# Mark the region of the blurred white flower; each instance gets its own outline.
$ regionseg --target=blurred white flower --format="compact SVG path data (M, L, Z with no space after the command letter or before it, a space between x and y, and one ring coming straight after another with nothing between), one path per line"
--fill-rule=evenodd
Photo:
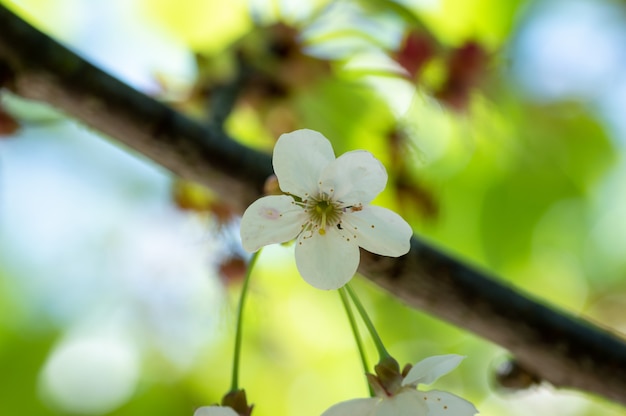
M252 253L265 245L286 242L296 238L295 256L298 269L303 278L314 287L321 289L336 289L346 284L356 272L360 259L359 247L377 254L396 257L406 254L410 248L411 227L397 214L385 208L368 205L384 188L387 181L386 169L371 153L362 150L348 152L336 159L330 142L319 132L304 129L281 135L274 149L273 164L280 188L286 195L262 197L245 210L241 223L241 236L244 248Z
M472 416L478 413L473 404L451 393L435 390L425 392L416 389L418 384L431 384L443 375L456 368L464 357L456 355L441 355L427 358L414 365L405 376L388 372L370 378L370 382L375 381L374 389L379 397L349 400L333 406L324 412L321 416L350 416L354 415L365 416Z
M194 416L239 416L239 414L229 407L215 406L205 406L199 408L195 411Z

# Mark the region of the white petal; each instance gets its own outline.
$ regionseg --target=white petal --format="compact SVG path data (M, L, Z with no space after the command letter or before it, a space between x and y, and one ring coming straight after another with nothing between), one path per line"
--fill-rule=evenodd
M385 208L374 206L365 206L362 210L351 212L348 210L342 217L342 226L345 231L353 234L356 238L357 244L361 247L370 252L382 255L396 257L406 254L410 249L410 239L413 232L409 224L400 216L394 212Z
M431 384L440 377L455 369L465 357L459 355L452 354L448 355L442 355L429 357L415 364L404 379L402 383L403 386L409 385L426 384Z
M374 398L361 398L339 403L334 405L324 412L321 416L371 416L375 415L375 406L380 399Z
M430 416L427 405L425 404L422 396L415 390L408 391L404 391L388 399L382 399L377 407L375 415L380 416Z
M306 129L301 129L280 136L275 146L273 156L273 166L280 188L284 192L306 199L307 194L317 193L321 173L326 166L336 159L331 144L320 132Z
M348 241L334 226L326 229L326 235L321 235L316 231L311 233L304 232L300 235L296 244L295 253L297 267L304 280L316 288L325 290L338 289L347 283L355 275L360 259L360 253L357 245L352 239Z
M197 409L194 414L194 416L239 416L233 409L229 407L213 406L206 406Z
M332 196L333 200L338 201L342 201L345 205L364 204L368 203L376 197L385 188L388 176L383 164L378 160L369 152L362 150L346 152L328 165L321 174L320 181L322 182L321 190Z
M243 246L247 251L252 252L256 251L263 246L275 243L281 243L294 239L301 230L307 218L302 208L295 204L292 197L284 195L278 196L268 196L261 198L250 205L243 214L240 227L240 233Z
M444 391L432 390L433 391L424 392L418 391L424 401L427 405L429 410L428 416L472 416L479 413L473 404L466 400L453 394Z

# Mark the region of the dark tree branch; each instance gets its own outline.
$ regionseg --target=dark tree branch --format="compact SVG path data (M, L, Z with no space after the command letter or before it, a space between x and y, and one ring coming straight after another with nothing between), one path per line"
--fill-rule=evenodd
M46 102L95 129L115 138L124 144L138 151L181 177L203 183L218 192L225 200L241 210L257 198L263 187L265 179L273 173L269 156L252 150L225 136L220 126L207 127L192 121L169 107L142 94L97 68L35 29L0 5L0 80L4 79L4 85L17 94L30 99Z
M270 157L250 149L225 136L221 129L207 127L192 121L168 107L136 91L93 66L26 23L0 4L0 78L11 91L24 97L48 103L73 117L136 150L181 177L202 183L215 190L241 212L251 202L260 195L264 181L272 172ZM410 253L400 258L388 258L362 252L361 273L413 307L418 308L473 332L510 350L521 364L555 386L580 389L626 404L626 341L587 321L568 315L522 295L487 275L452 258L414 237Z

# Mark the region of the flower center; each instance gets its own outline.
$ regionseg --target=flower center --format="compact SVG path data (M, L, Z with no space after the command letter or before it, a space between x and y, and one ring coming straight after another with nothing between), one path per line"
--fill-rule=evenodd
M320 235L325 235L327 226L331 227L339 223L342 211L339 205L324 195L319 198L312 198L307 202L306 211L309 213L311 222Z

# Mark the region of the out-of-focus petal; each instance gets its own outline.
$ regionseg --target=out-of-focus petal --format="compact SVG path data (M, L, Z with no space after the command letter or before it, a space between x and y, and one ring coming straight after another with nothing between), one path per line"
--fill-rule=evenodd
M308 283L317 288L326 290L337 289L343 286L355 275L360 259L360 253L357 245L351 238L349 242L334 226L326 229L326 235L320 235L317 231L309 232L303 232L298 239L295 250L296 264L301 275Z
M421 361L414 365L404 379L402 383L402 386L422 384L431 384L440 377L455 369L465 357L459 355L452 354L448 355L442 355L429 357Z
M194 416L240 416L233 409L229 407L213 406L206 406L197 409L194 414Z
M322 184L321 189L337 201L342 201L346 206L360 203L366 204L373 200L385 188L388 178L387 173L382 163L369 152L362 150L358 150L345 153L335 160L329 163L321 173L320 180Z
M321 416L372 416L376 415L375 410L375 406L381 400L377 398L361 398L339 403L334 405L324 412Z
M382 255L396 257L406 254L410 249L410 239L413 232L409 224L400 216L394 212L385 208L374 206L365 206L360 211L348 212L342 217L342 227L347 233L351 233L356 237L356 241L359 246L370 252Z
M295 238L301 230L307 218L302 208L296 205L292 197L284 195L278 196L268 196L261 198L250 205L243 214L240 227L240 232L243 246L248 252L253 252L266 245L285 242Z
M276 143L273 154L273 165L281 191L306 199L309 194L317 191L321 173L328 164L335 160L335 156L331 143L319 132L307 129L303 129L281 135Z
M428 408L420 394L415 389L401 392L395 396L388 399L382 399L380 403L377 407L376 416L431 416L428 412ZM457 416L452 414L449 416Z
M422 401L429 407L428 416L472 416L479 413L473 404L466 400L453 394L443 391L434 390L426 392L416 391L422 397Z

